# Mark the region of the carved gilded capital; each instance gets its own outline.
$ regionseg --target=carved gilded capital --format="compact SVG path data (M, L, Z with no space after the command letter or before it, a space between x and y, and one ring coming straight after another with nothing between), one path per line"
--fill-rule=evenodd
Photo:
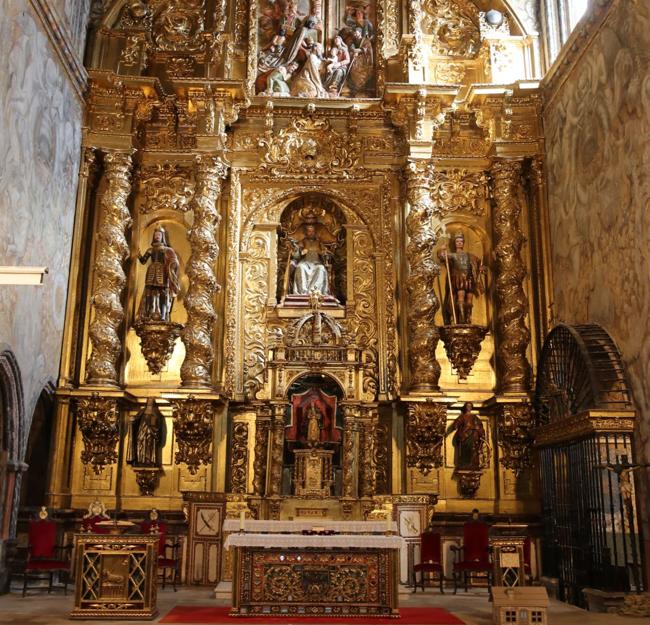
M174 433L178 448L175 457L175 464L185 463L191 475L196 474L201 464L209 465L212 461L212 441L214 418L213 406L211 401L198 399L191 395L185 399L172 401L173 411Z
M437 389L441 370L435 358L435 351L439 338L439 334L435 324L435 314L439 307L439 301L433 288L433 282L439 271L439 266L434 261L434 249L436 238L432 223L434 208L431 198L430 177L427 162L409 161L406 170L407 197L409 204L409 212L406 219L406 229L408 237L406 252L409 270L406 286L409 296L409 302L407 314L409 339L408 354L411 379L410 387L412 391L432 391Z
M125 316L121 299L126 282L123 264L129 253L126 231L131 226L131 218L127 205L127 200L131 190L130 178L132 165L131 153L115 152L107 152L104 156L104 169L105 189L101 201L101 212L100 223L97 234L93 293L91 298L93 315L89 330L92 349L87 365L87 379L91 384L118 385L117 363L122 350L122 344L118 332Z
M530 386L531 371L526 354L530 339L530 332L526 324L528 309L528 300L523 285L527 272L521 253L524 240L520 225L522 209L522 161L499 160L495 162L491 170L494 211L493 217L495 246L495 280L497 307L496 319L497 331L497 368L501 392L517 392L526 391Z
M430 402L409 403L406 428L407 449L406 458L407 467L416 469L426 476L435 468L441 467L443 463L443 448L446 426L447 406L443 404Z
M82 464L90 464L96 474L100 474L106 465L112 464L117 461L117 454L116 447L119 440L120 432L118 403L116 399L108 398L103 399L96 392L88 398L82 398L77 401L77 422L82 435L84 446L81 456Z
M194 214L193 225L188 234L191 250L186 272L189 280L189 288L184 302L188 317L182 336L186 351L185 359L181 367L181 376L183 387L205 387L211 385L211 369L214 355L213 346L213 328L216 315L214 304L214 297L219 288L214 269L219 249L217 241L219 224L221 217L218 211L218 201L221 190L221 182L227 175L228 167L220 158L202 155L196 157L195 168L195 191L191 206Z

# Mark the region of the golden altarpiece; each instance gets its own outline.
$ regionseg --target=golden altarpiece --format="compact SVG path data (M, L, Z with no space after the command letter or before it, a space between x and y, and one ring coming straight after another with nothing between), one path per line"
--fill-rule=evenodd
M405 537L417 537L433 511L451 516L472 510L513 516L537 513L531 466L531 365L548 324L543 146L538 85L538 42L504 1L438 0L121 0L108 3L93 27L87 58L89 82L65 337L60 376L49 504L81 510L98 497L111 509L180 511L189 492L199 502L222 496L228 517L247 515L263 519L365 519L394 514Z

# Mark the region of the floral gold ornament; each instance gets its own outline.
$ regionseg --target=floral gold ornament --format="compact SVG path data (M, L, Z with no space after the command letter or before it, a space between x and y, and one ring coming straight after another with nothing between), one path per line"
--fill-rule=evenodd
M497 433L502 452L501 463L504 467L511 470L517 475L530 468L532 460L531 453L533 441L534 418L532 406L526 402L519 404L504 404L500 406L497 416Z
M408 403L408 411L406 429L407 446L406 463L407 467L416 469L426 476L434 469L443 466L443 445L446 429L446 422L447 408L445 404L429 402Z
M162 469L155 467L138 467L133 469L136 475L136 482L142 496L153 496L159 484L161 473L162 475Z
M247 470L248 464L248 424L245 422L235 422L232 429L231 462L231 491L234 493L247 493L247 480L248 474Z
M93 289L92 300L94 313L89 332L92 349L87 366L87 378L90 383L114 385L118 384L117 363L122 351L122 344L118 332L124 318L124 311L121 298L127 280L122 265L128 256L128 244L126 238L126 230L131 226L131 218L126 202L131 191L130 176L132 161L130 153L107 152L104 157L106 188L101 200L102 216L97 237L97 249L95 263L95 283Z
M82 464L90 464L97 475L101 474L105 466L115 463L117 459L117 445L120 435L119 413L117 400L110 398L100 398L100 394L94 393L88 398L81 398L77 400L77 422L82 435L84 446L81 456Z
M474 498L480 486L482 471L478 470L456 470L454 473L455 478L457 479L459 492L462 497L468 499Z
M178 447L175 457L175 464L186 464L191 475L196 475L200 464L209 465L212 461L212 440L214 421L214 412L211 400L198 399L191 395L186 399L173 401L173 412L174 432Z
M447 325L439 328L440 335L444 345L446 353L452 366L460 379L467 379L473 367L480 352L481 344L489 329L475 325Z

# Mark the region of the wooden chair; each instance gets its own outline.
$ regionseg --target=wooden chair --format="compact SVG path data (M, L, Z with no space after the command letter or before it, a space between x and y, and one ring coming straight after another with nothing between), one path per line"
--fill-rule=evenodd
M171 571L171 579L174 592L177 590L176 586L177 582L179 562L178 551L180 544L177 540L172 542L167 540L167 525L165 521L159 520L157 515L150 515L150 520L145 520L140 524L141 532L146 534L155 533L159 533L158 554L158 569L162 571L162 588L165 589L167 575L167 571Z
M480 521L472 521L465 524L463 528L463 547L451 546L452 551L456 554L456 561L453 566L454 594L456 594L459 580L462 575L466 593L468 589L468 580L471 573L485 573L487 577L488 589L490 591L493 573L489 550L489 525Z
M425 586L425 578L426 574L438 574L440 592L444 594L443 584L444 578L442 561L441 534L427 530L421 534L421 540L420 563L413 565L414 594L418 588L417 575L418 571L421 576L420 584L424 593Z
M40 519L34 519L29 522L28 535L28 551L24 574L24 579L22 596L25 597L29 579L42 579L42 574L47 574L49 577L48 594L53 588L54 573L64 573L64 596L67 592L67 587L69 580L69 570L70 564L69 555L71 546L57 545L57 523L47 517L47 512L43 508L39 514Z

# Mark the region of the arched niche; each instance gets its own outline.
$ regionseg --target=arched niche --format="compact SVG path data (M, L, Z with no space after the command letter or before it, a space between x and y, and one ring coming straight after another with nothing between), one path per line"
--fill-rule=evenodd
M291 478L294 470L294 450L305 446L306 424L305 414L308 407L313 401L321 415L321 445L334 451L332 462L334 480L332 496L342 495L342 464L341 451L343 439L343 415L341 403L345 396L342 386L336 378L323 373L303 373L294 379L288 386L286 395L288 402L285 415L285 436L283 464L282 494L289 495L293 493Z
M278 229L277 290L277 300L283 303L287 303L287 297L300 297L296 292L296 271L302 249L306 252L305 243L309 238L308 232L311 227L312 239L323 253L320 257L326 268L328 292L322 292L326 296L333 297L339 304L345 304L347 292L347 260L345 216L338 204L325 196L318 194L306 194L289 203L280 215L280 225Z

